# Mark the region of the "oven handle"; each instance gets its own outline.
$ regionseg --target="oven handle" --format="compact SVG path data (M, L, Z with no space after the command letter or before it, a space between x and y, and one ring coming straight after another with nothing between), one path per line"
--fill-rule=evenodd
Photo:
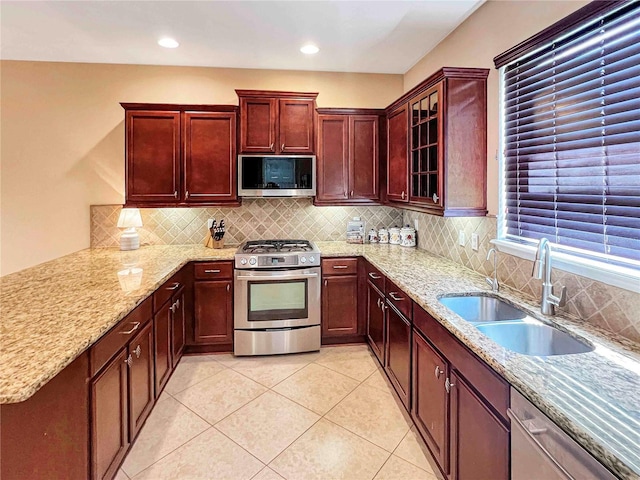
M275 275L271 274L267 275L243 275L235 277L238 280L262 280L266 279L279 280L289 280L309 278L314 278L319 276L318 273L310 273L308 274L294 274L286 275L288 274L280 275Z

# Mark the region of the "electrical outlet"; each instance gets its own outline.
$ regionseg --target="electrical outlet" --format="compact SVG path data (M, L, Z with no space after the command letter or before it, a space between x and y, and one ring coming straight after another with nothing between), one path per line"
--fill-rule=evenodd
M474 251L478 251L479 235L476 233L472 233L471 240L471 246Z
M213 225L214 219L211 218L207 220L207 229L211 229L212 225Z
M465 247L465 233L463 230L459 230L458 242L459 246Z
M416 231L416 233L419 229L419 224L418 219L414 219L414 227Z

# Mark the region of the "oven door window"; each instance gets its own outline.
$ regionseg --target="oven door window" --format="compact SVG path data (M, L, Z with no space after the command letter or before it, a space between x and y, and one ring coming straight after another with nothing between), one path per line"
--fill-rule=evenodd
M266 321L292 319L303 319L308 317L308 279L279 281L275 280L263 281L248 281L248 321Z

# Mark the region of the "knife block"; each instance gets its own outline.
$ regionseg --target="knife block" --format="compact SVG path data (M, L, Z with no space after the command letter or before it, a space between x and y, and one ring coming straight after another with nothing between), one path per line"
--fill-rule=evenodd
M223 249L224 247L224 237L220 240L216 241L211 235L212 234L208 233L204 243L205 247L215 249Z

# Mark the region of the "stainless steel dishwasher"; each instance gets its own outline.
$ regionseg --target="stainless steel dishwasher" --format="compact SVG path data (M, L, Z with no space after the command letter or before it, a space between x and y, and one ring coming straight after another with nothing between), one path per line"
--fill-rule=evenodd
M508 412L511 422L511 480L589 480L593 479L606 480L613 480L617 478L591 455L565 433L553 422L519 393L511 387L511 406Z

